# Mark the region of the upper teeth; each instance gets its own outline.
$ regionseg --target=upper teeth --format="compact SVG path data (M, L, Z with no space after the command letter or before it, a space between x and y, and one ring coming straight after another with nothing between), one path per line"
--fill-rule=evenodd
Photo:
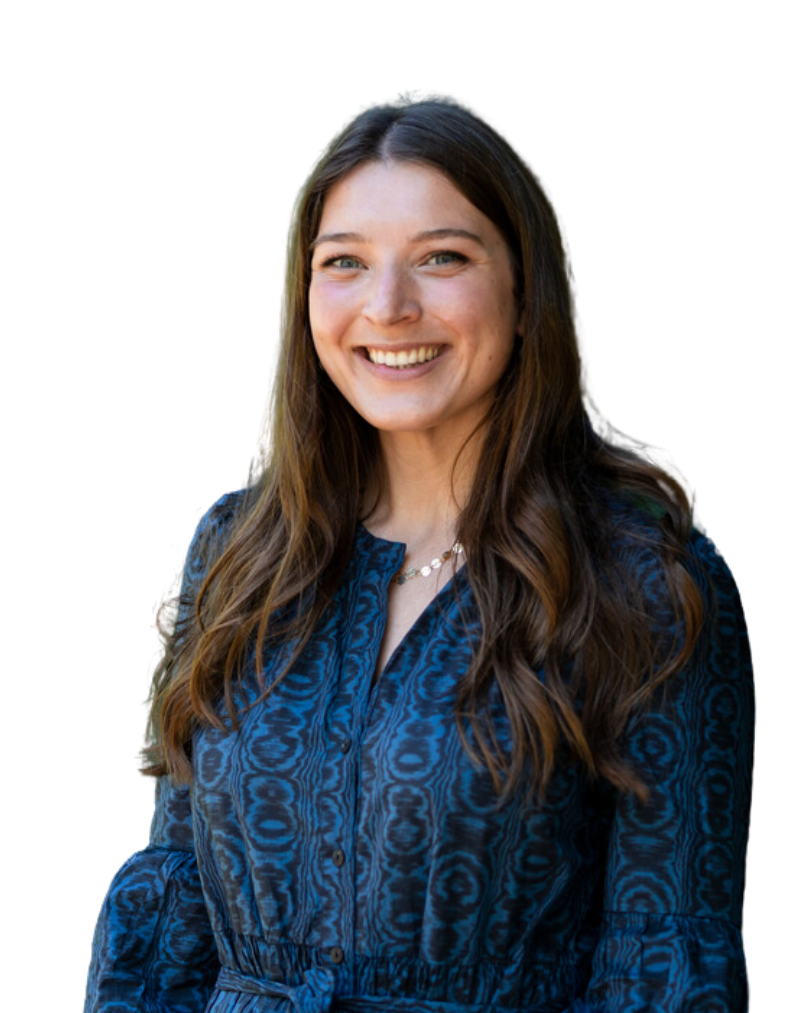
M422 346L406 351L395 352L372 348L368 348L368 355L372 362L392 367L401 367L429 361L436 357L440 351L440 346Z

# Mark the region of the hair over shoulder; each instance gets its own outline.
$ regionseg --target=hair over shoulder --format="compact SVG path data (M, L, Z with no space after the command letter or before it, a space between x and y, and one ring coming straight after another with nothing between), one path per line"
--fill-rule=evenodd
M701 596L684 563L693 520L683 488L661 468L596 433L585 408L567 261L556 216L535 175L497 132L462 106L443 98L373 107L355 118L330 144L300 192L290 234L282 335L266 464L194 594L185 618L169 634L153 686L152 729L145 772L189 779L191 739L199 724L223 725L222 702L231 723L240 721L235 692L244 664L257 644L296 637L300 649L313 632L345 572L365 489L379 488L383 479L377 433L349 406L317 362L308 315L311 249L330 188L362 164L387 160L431 166L444 174L501 231L510 251L523 330L483 425L483 447L471 495L460 517L458 536L466 548L468 577L480 618L480 636L473 663L457 692L457 723L469 750L486 765L499 789L510 793L528 773L537 790L544 791L560 750L566 749L596 777L644 795L643 782L621 757L620 738L628 720L663 681L683 667L694 648L702 620ZM510 754L499 752L490 733L488 704L499 693L512 727ZM654 555L665 597L653 602L634 562L640 550ZM655 609L671 615L675 635L663 636ZM262 680L261 649L255 651L257 677Z

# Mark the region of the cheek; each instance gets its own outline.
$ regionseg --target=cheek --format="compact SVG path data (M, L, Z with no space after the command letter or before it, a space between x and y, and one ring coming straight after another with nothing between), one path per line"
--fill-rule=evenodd
M330 315L324 312L324 308L320 299L310 291L309 300L309 324L314 350L322 368L331 375L329 350L332 344L328 328Z
M348 292L346 286L312 283L309 292L309 315L310 325L316 344L336 343L349 326L356 313L355 298L352 293Z
M470 301L464 306L462 328L469 334L476 335L478 343L486 351L485 359L492 363L508 359L511 354L516 332L516 316L511 300L500 299L494 291L489 298L481 298L474 302Z

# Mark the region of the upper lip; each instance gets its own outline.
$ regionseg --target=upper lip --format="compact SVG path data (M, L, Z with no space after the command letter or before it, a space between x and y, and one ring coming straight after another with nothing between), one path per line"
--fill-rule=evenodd
M422 347L429 348L440 348L444 347L444 343L439 341L431 341L429 340L417 341L412 340L407 342L394 342L394 343L382 341L378 342L370 341L358 347L362 350L374 349L379 351L388 352L395 352L417 350Z

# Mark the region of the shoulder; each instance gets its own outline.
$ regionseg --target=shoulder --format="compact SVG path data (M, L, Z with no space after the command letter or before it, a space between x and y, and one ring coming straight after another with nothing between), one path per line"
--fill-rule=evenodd
M674 586L684 571L693 582L698 591L708 619L723 612L737 612L742 620L742 610L738 592L731 570L711 538L693 524L685 539L676 539L669 531L664 511L658 504L637 499L615 499L611 502L607 515L611 558L625 579L639 590L647 606L655 611L671 605Z
M240 518L245 515L252 501L252 490L245 489L223 495L205 512L198 524L188 550L184 572L184 579L193 581L204 574L223 551L235 529Z
M627 552L643 595L642 604L657 642L671 655L682 648L690 623L686 597L697 592L699 611L692 613L692 645L682 665L656 687L648 706L641 708L629 727L631 743L635 734L640 735L628 754L632 763L644 770L653 769L656 778L665 776L650 759L659 738L670 735L674 745L669 755L679 759L671 768L679 777L686 770L708 770L719 752L733 755L740 801L746 814L742 822L747 825L747 806L750 795L754 710L753 670L746 621L733 573L710 537L693 525L682 545L672 550L662 532L656 540L647 520L635 520L649 534ZM705 802L707 812L719 799Z
M617 549L631 550L632 548L643 547L649 550L662 549L667 541L665 533L669 519L669 512L663 504L648 497L611 492L605 495L601 503L601 515Z

